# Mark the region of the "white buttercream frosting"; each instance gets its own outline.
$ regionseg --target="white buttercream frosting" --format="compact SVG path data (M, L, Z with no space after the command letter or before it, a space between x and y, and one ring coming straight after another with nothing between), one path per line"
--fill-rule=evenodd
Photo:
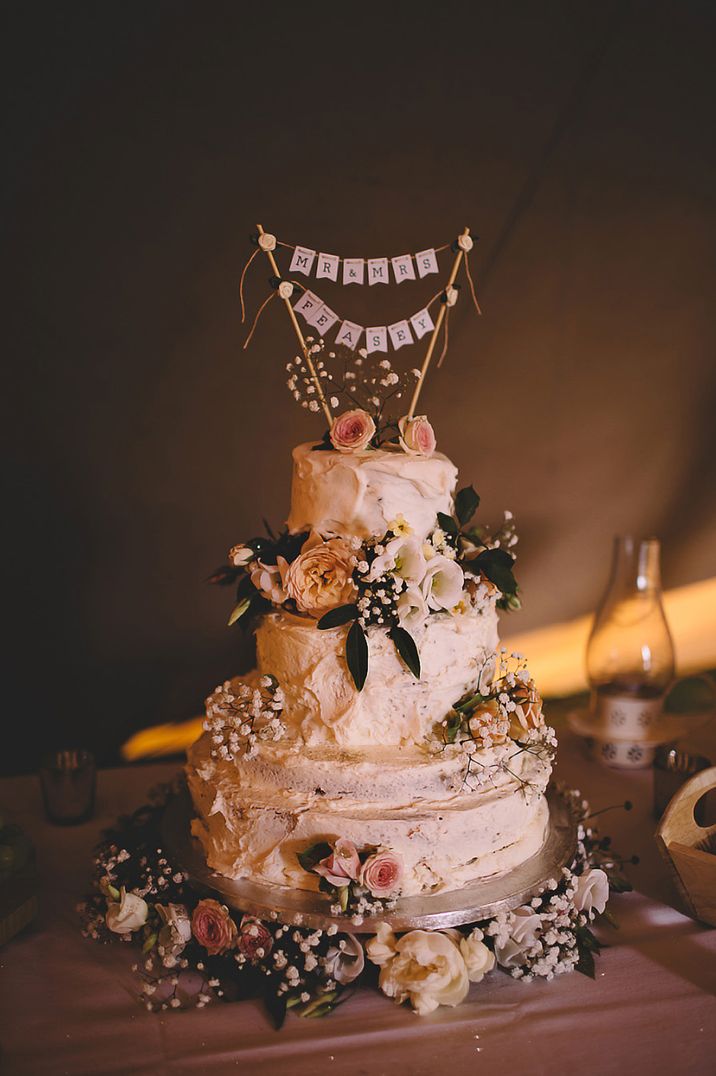
M190 749L187 776L197 815L191 828L203 843L209 866L227 876L313 890L318 878L302 869L296 854L317 841L348 838L359 848L388 848L401 857L405 872L404 895L458 888L474 880L507 871L534 854L543 842L549 816L544 792L551 768L547 761L513 743L476 752L470 761L457 745L426 749L435 729L465 692L473 689L499 644L494 599L461 612L434 612L411 630L420 654L421 676L416 680L381 627L368 627L369 669L362 693L356 690L345 661L346 626L320 632L313 618L276 610L264 616L257 629L257 670L245 679L253 685L262 673L276 678L283 692L284 739L260 742L249 755L214 759L209 732ZM311 444L296 447L289 529L359 539L381 535L401 516L420 541L434 530L438 511L451 513L457 473L453 464L440 453L426 458L386 449L349 454L313 450ZM469 778L468 766L485 777L480 784ZM453 596L443 602L453 609Z
M425 739L458 699L476 683L480 670L497 647L497 618L493 602L479 609L455 615L447 613L432 614L413 634L421 659L421 676L419 680L406 668L385 631L377 627L368 628L369 670L362 692L356 690L345 660L346 627L318 631L314 620L279 611L266 615L256 631L258 672L276 676L287 698L283 719L309 745L324 743L345 746L417 744Z
M402 858L405 870L403 895L456 888L480 878L506 871L536 852L543 842L548 814L543 792L551 768L529 752L515 752L509 763L510 773L498 769L484 787L474 792L465 787L466 756L450 748L436 758L416 748L344 752L334 749L310 750L295 744L263 745L257 758L225 762L211 758L209 738L205 736L192 747L187 776L198 814L192 829L203 843L210 867L229 877L242 877L297 888L316 889L317 879L300 868L296 853L319 840L351 839L359 847L388 847ZM493 752L481 752L483 766L494 761ZM519 781L530 782L526 790Z
M340 453L336 451L315 451L312 443L298 445L293 451L293 474L289 528L294 533L314 529L320 533L363 538L383 535L391 522L401 515L421 540L434 529L438 512L451 513L458 470L447 457L439 453L429 457L411 456L399 449L373 449L353 454Z

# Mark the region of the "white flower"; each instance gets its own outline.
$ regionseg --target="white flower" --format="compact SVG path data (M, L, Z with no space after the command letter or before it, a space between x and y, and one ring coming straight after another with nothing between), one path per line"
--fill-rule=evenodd
M235 545L229 550L228 557L230 563L235 567L245 567L255 556L254 550L247 546Z
M531 907L524 905L513 910L508 918L509 935L503 939L497 938L495 944L495 956L499 964L504 967L516 967L523 963L530 951L536 946L541 929L541 918Z
M281 299L290 299L293 293L294 287L290 281L281 281L278 287L278 294Z
M277 241L275 236L273 234L264 232L258 238L258 245L262 251L267 252L275 250Z
M452 609L461 600L464 580L463 571L457 562L439 554L428 562L427 569L421 585L422 592L431 610Z
M399 620L402 627L411 632L423 625L429 614L428 605L419 588L415 586L409 586L400 595L397 602L397 611Z
M459 248L465 252L470 252L473 248L474 243L472 237L468 234L462 234L458 237L457 241Z
M609 885L606 873L602 869L596 868L588 871L577 878L574 902L577 910L588 913L593 910L599 913L603 912L609 897Z
M391 958L382 959L379 983L384 993L399 1003L409 1000L414 1010L420 1014L430 1013L440 1005L456 1006L464 1000L469 988L469 980L465 962L458 947L450 936L440 931L415 930L406 934L395 943L395 953ZM391 936L389 931L384 942L378 942L378 956L383 958ZM370 950L367 946L369 958L374 960Z
M460 951L465 962L470 982L480 982L486 973L492 970L495 965L495 955L483 942L483 933L479 928L475 928L470 935L461 938L459 944Z
M275 565L258 562L258 566L251 572L251 580L255 588L265 597L274 604L282 604L287 598L287 593L285 589L285 582L288 564L285 558L279 556Z
M395 534L397 536L406 536L412 533L412 529L410 525L403 515L399 514L389 525L388 530Z
M381 967L394 957L396 949L397 940L390 928L386 923L380 922L375 936L371 938L366 944L366 952L371 962Z
M155 908L163 924L158 935L158 944L167 956L178 956L191 939L191 919L185 905L169 903L166 905L156 904Z
M424 577L427 566L420 542L412 536L403 537L398 536L387 543L382 554L376 557L372 564L369 579L373 581L390 572L398 576L407 582L419 584Z
M341 942L341 946L331 946L326 953L323 963L327 976L339 983L345 985L355 980L363 972L365 961L363 947L355 936L348 934Z
M456 304L459 294L458 289L451 285L448 285L445 290L446 302L447 306L451 307Z
M106 915L106 925L112 931L119 934L127 934L139 929L145 924L148 914L148 906L145 900L133 893L127 893L126 889L122 887L119 902L112 902L108 904Z

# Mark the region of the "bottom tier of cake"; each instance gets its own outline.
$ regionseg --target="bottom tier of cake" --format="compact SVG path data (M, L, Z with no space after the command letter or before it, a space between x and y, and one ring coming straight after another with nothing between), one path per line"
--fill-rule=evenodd
M190 750L187 777L196 813L192 831L201 841L210 867L225 876L315 891L319 879L302 868L296 855L316 842L347 838L359 848L388 849L401 857L404 868L402 896L449 890L513 869L541 849L549 822L544 792L552 767L537 755L512 743L509 753L484 751L470 763L464 753L449 747L435 755L417 748L377 748L351 752L335 749L309 750L302 744L266 744L255 758L226 761L212 758L210 737L204 734Z

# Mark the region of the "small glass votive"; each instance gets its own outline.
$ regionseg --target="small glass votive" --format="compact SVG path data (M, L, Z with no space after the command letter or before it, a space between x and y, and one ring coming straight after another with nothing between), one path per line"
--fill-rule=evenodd
M42 759L39 774L46 814L49 820L58 825L70 825L85 822L92 816L95 800L96 778L95 758L91 752L81 749L67 749L51 753Z
M703 756L690 754L668 744L657 748L653 765L654 781L654 817L660 819L669 803L678 790L697 773L711 766L711 761ZM698 816L704 802L696 804L695 817L697 824L702 824Z

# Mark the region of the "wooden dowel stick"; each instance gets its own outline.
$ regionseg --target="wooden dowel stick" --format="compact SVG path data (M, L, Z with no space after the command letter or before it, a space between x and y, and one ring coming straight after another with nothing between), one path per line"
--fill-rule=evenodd
M304 359L316 388L318 399L330 427L333 421L332 413L324 394L322 386L300 327L290 299L282 299L285 305L299 342ZM281 275L272 251L265 251L275 276L280 279ZM259 236L265 234L262 224L257 224L257 229Z
M420 394L433 353L447 309L447 304L443 302L440 306L438 316L428 346L427 352L421 368L420 376L416 384L408 415L411 419L414 416ZM464 253L462 248L458 248L450 276L445 288L445 291L454 284ZM470 228L466 226L461 236L468 236Z

